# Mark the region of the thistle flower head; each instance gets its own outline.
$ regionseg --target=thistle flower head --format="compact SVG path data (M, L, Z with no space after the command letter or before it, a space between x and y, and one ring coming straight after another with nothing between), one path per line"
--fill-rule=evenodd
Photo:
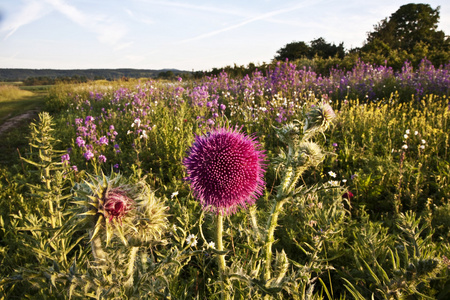
M119 188L115 188L109 191L107 190L103 200L104 206L104 214L106 218L110 221L114 218L117 220L119 220L125 216L128 211L132 208L133 200L128 197L124 191Z
M262 195L265 183L263 178L265 170L264 154L255 138L241 133L239 129L217 128L205 135L197 137L188 152L188 156L183 162L187 170L187 178L195 195L200 201L204 208L215 212L234 213L239 208L244 208L248 205L254 204L257 198Z
M132 182L127 178L113 172L110 177L103 174L99 176L88 175L89 180L75 186L74 190L78 213L80 217L76 226L85 226L91 229L94 233L92 238L98 234L106 237L106 246L110 241L114 241L114 236L118 237L124 245L140 246L141 245L149 245L153 243L160 243L167 228L167 207L164 202L156 197L149 186L145 181Z

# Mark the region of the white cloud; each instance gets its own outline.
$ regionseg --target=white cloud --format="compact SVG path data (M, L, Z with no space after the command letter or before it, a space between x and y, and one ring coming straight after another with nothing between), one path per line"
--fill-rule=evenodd
M179 42L184 43L188 42L195 41L214 36L221 33L231 30L236 29L256 21L264 20L268 20L272 17L278 15L294 11L306 7L303 3L295 6L277 10L255 16L237 24L220 29L191 38Z
M4 38L6 39L16 32L19 28L23 26L33 22L41 18L51 11L47 9L43 3L33 0L28 0L22 8L17 13L13 14L9 17L4 20L0 27L0 32L8 32Z
M225 14L244 17L248 17L248 14L245 13L241 10L226 9L218 7L215 7L203 5L195 5L187 3L178 2L170 1L164 1L144 0L140 0L141 2L163 6L172 7L180 9L186 11L186 9L193 10L204 11L214 13Z
M84 28L97 34L99 41L110 45L114 45L118 44L123 37L127 31L124 25L111 21L103 17L99 16L89 15L84 13L77 8L60 0L46 0L46 2L53 6L55 9L77 24Z
M155 23L153 20L145 16L141 16L143 15L141 14L136 15L134 12L129 9L125 9L125 11L133 20L149 25L151 25Z
M25 0L18 12L10 15L0 24L0 33L6 32L4 39L6 39L12 35L21 27L45 17L49 12L56 11L62 14L72 21L86 30L92 32L97 35L98 40L103 43L113 46L119 44L121 40L127 32L126 27L122 24L118 23L117 20L112 20L100 15L87 14L80 10L76 7L62 0L46 0L42 1L32 0Z

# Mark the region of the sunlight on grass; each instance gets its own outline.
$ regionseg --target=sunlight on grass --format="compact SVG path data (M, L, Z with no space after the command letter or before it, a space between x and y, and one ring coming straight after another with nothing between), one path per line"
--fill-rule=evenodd
M43 93L34 93L30 91L23 90L15 86L7 85L0 85L0 123L3 123L7 118L15 116L32 109L38 108L43 106L44 100Z

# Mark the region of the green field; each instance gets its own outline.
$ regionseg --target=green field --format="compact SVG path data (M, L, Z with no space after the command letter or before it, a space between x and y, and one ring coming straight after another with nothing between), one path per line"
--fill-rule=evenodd
M123 299L432 299L448 299L450 292L450 221L450 140L450 122L448 74L445 70L415 72L395 74L386 68L361 68L326 79L286 63L277 65L269 74L254 73L251 77L233 78L224 73L198 80L93 82L52 86L38 107L46 110L27 127L16 128L4 136L0 169L0 292L11 298L85 299L90 298ZM19 104L11 115L25 111L42 95L12 88L9 92ZM217 138L220 128L227 128L224 136Z

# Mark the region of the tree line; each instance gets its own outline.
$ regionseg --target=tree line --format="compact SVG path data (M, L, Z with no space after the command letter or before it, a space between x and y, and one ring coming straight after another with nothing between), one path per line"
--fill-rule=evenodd
M338 44L327 42L322 36L309 42L301 41L294 41L285 45L277 51L272 62L268 64L264 63L256 67L252 62L247 66L227 66L221 69L215 68L203 74L208 75L218 75L222 70L233 76L241 76L252 73L257 69L262 71L280 61L289 61L301 66L310 67L319 74L328 74L330 69L338 67L345 70L350 70L359 60L378 65L386 65L398 71L403 67L405 61L409 61L416 68L425 57L436 67L450 63L450 38L444 32L437 29L440 16L439 12L440 6L434 9L428 4L407 4L402 6L389 17L382 20L374 26L374 30L367 33L367 37L362 46L346 50L342 42Z
M24 85L51 85L59 83L77 83L86 82L92 80L113 80L133 78L159 78L172 80L178 77L183 77L191 72L172 69L155 70L147 69L85 69L87 70L77 69L60 70L52 69L5 69L0 69L0 81L9 82L22 81Z

